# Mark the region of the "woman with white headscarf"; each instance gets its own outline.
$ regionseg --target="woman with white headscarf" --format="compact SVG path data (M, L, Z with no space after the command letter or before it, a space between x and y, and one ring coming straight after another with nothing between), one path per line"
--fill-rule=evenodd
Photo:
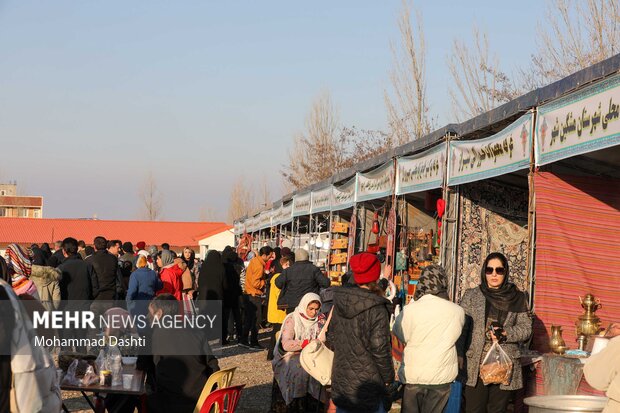
M316 400L320 400L321 387L320 383L311 377L303 368L300 363L300 352L311 340L317 339L325 322L325 315L320 314L321 300L318 294L312 293L307 293L302 298L298 306L283 321L280 338L276 342L272 364L275 378L282 396L287 407L287 411L307 411L308 395Z

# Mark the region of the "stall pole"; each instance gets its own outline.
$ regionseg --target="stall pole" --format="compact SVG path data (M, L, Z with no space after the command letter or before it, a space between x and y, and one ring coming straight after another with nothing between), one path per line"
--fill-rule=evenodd
M535 161L535 154L534 143L532 141L530 155L530 166L528 176L528 250L529 254L527 264L527 272L529 279L529 292L528 290L529 308L533 311L534 309L535 268L535 255L536 233L536 210L535 189L534 182L536 170ZM537 117L537 112L536 108L533 112L532 128L535 128Z

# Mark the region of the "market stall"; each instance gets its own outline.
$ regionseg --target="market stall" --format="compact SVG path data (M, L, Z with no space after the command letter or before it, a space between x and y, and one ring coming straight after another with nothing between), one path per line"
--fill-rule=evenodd
M330 208L331 221L330 226L330 237L328 267L328 273L333 284L341 284L341 276L348 270L348 261L354 250L356 240L357 224L355 200L357 187L357 177L355 176L346 181L331 186L332 196Z
M472 140L462 139L449 141L448 175L447 183L458 195L458 220L456 266L453 295L458 301L467 289L477 287L480 282L480 266L488 254L495 251L502 252L509 260L511 281L522 291L530 292L530 277L528 272L529 246L528 213L530 195L528 181L528 173L532 154L533 112L529 111L492 135Z
M433 262L437 263L439 259L439 247L441 240L441 217L443 211L437 211L438 204L441 210L442 188L445 174L446 144L442 143L432 148L417 154L397 158L396 190L397 200L397 208L396 247L394 281L404 297L406 304L412 299L422 268Z
M536 165L539 169L534 178L536 198L536 242L534 308L536 314L532 347L543 353L553 350L560 354L581 346L590 351L595 337L612 322L620 321L620 255L620 169L620 77L616 75L559 99L539 107L536 134ZM586 307L583 301L587 294L592 294L598 310L586 330L579 318ZM547 369L547 376L541 368L536 371L536 394L542 394L550 389L544 385L549 376L557 377L557 371ZM599 394L582 381L575 390L580 394ZM559 329L565 348L558 348L551 341ZM562 367L569 362L565 355L557 357L556 365Z

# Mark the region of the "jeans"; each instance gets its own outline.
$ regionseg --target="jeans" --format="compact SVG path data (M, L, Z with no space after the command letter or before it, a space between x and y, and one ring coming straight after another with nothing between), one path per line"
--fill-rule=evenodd
M406 384L402 401L401 413L442 413L447 403L450 396L450 383L438 386L428 386L412 384Z
M356 412L343 409L337 406L336 413L356 413ZM373 413L387 413L384 408L383 405L383 403L380 403L378 409Z

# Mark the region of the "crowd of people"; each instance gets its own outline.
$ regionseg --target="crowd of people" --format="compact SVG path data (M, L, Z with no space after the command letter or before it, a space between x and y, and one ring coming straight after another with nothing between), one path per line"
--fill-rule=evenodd
M201 261L189 247L177 254L166 244L147 248L144 242L133 243L96 237L93 248L71 237L57 243L53 252L48 244L25 247L11 243L1 261L0 300L10 303L19 317L0 317L0 405L0 413L8 411L11 388L22 411L60 411L60 390L53 376L43 374L54 366L47 349L25 345L31 325L18 300L39 300L43 309L61 309L72 303L91 303L87 309L101 315L109 310L102 303L120 299L129 315L144 315L154 319L184 311L205 311L201 306L212 301L222 302L222 320L220 343L224 345L238 345L253 351L265 350L273 368L272 413L322 411L335 407L338 413L386 413L395 399L401 399L401 412L440 413L446 408L455 381L464 383L463 406L464 412L505 412L515 391L525 386L520 366L515 365L508 380L501 384L484 384L479 367L485 355L497 342L512 360L517 360L533 331L527 296L510 282L508 261L502 253L491 253L481 265L480 285L467 291L458 304L449 300L447 275L440 265L430 265L422 270L412 302L404 306L396 297L387 298L381 265L376 255L364 252L351 257L341 285L335 286L309 259L307 250L264 246L241 257L232 246L220 251L210 250ZM154 349L151 357L139 359L139 368L147 372L150 412L192 412L207 378L218 369L217 359L208 353L209 342L188 330L173 339L194 345L197 351L193 356L174 355ZM330 386L323 386L306 370L300 356L304 348L317 339L334 353ZM592 382L617 401L618 367L601 381L599 376ZM105 404L111 412L133 411L137 402L128 397L109 397ZM23 358L12 357L12 349L19 343L29 348L34 362L25 363ZM396 372L393 354L394 341L405 347L400 367ZM270 326L270 343L265 349L259 342L259 332ZM166 331L151 331L153 342L164 342ZM586 372L608 368L599 358L596 367L586 368ZM68 337L77 334L73 331L63 331ZM46 386L32 385L47 379ZM620 333L620 326L614 325L611 330Z

